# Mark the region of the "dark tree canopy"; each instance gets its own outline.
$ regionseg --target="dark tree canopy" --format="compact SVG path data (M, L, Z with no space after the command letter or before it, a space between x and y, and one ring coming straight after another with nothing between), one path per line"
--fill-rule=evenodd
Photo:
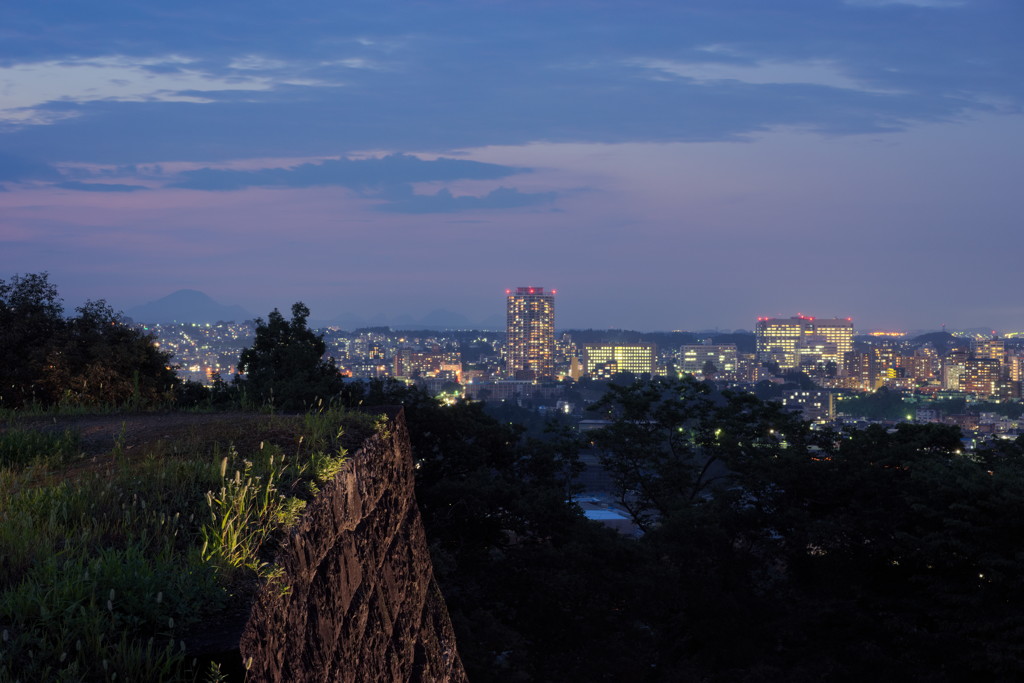
M619 501L640 528L649 529L660 520L675 515L703 501L709 485L728 485L736 475L736 468L753 459L764 459L777 452L786 438L799 443L806 439L803 424L774 403L761 402L750 394L729 392L715 394L711 385L688 376L678 380L659 378L637 382L629 386L609 386L608 394L590 408L612 419L612 425L588 434L611 478Z
M48 355L43 383L52 394L82 398L88 403L120 404L134 397L145 404L170 399L170 391L179 383L170 363L170 355L159 350L154 344L155 338L130 326L104 300L90 301L75 310L79 314L67 321L63 333Z
M242 381L246 392L251 400L285 410L298 410L308 408L319 399L329 399L340 390L341 379L332 359L324 357L326 347L323 337L309 328L307 322L310 311L301 301L292 305L292 317L290 322L275 308L265 320L257 318L255 338L252 346L243 350L240 356L239 370L247 375Z
M130 402L138 406L169 400L178 381L170 363L170 356L155 347L154 337L132 327L103 300L89 301L76 310L76 316L65 320L62 301L46 273L13 276L9 282L0 279L0 405L13 409L29 404L122 405Z
M422 392L393 382L346 383L342 397L351 404L404 404L416 463L417 490L434 564L472 680L799 681L884 679L931 680L1013 680L1024 667L1020 540L1024 534L1024 446L1008 442L989 452L962 454L958 429L939 425L906 425L890 430L879 427L845 434L811 430L808 423L748 394L723 392L689 378L680 381L657 379L610 386L595 410L612 422L580 442L563 431L533 442L507 419L493 420L478 403L443 406ZM639 539L615 534L580 517L567 486L579 448L597 447L621 495L646 531Z
M841 434L817 430L748 395L716 395L694 382L676 384L661 381L614 388L597 407L614 419L610 427L588 434L605 455L605 462L626 504L648 531L638 542L644 559L625 591L634 591L630 615L646 625L654 641L649 680L860 680L872 678L945 681L1018 679L1024 668L1024 630L1021 541L1024 532L1024 448L1011 441L972 455L962 451L959 428L938 424L881 426ZM716 460L726 466L716 480L709 479L703 466Z

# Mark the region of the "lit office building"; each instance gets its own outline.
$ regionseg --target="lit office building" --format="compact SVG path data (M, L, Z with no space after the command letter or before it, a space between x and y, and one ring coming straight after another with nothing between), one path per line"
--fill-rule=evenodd
M851 318L816 319L812 317L810 326L812 331L808 334L822 338L829 347L835 347L829 351L825 360L841 364L845 354L853 350L853 324Z
M756 337L758 360L762 362L776 362L782 370L803 367L813 368L832 362L841 369L846 353L852 351L853 325L851 318L818 319L810 316L799 315L791 318L758 318L756 326Z
M736 344L704 344L702 345L682 345L681 350L681 372L685 374L703 375L709 361L714 368L714 374L730 377L736 375L738 363Z
M599 374L602 368L609 370L611 375L615 372L630 372L636 374L654 374L656 366L656 345L649 343L637 344L599 344L583 345L584 370L587 375L594 376Z
M533 380L554 376L555 345L554 340L554 289L546 293L543 287L518 287L514 292L507 290L507 375L512 379Z
M798 367L796 348L803 334L804 321L802 317L785 319L759 318L756 325L756 348L759 362L776 362L780 368L785 369Z

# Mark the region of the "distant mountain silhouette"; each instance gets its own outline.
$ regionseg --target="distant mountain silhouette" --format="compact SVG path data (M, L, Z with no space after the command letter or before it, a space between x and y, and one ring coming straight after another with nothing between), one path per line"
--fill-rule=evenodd
M220 304L204 293L196 290L183 289L157 300L130 309L125 313L136 322L145 323L213 323L219 321L234 321L239 322L255 318L252 314L240 306Z

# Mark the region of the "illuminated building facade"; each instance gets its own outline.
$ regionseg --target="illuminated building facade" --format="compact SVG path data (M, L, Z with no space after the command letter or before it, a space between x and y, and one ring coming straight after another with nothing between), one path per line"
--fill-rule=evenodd
M827 422L835 417L835 405L833 393L826 391L795 391L783 396L780 401L787 410L800 413L804 419L816 422Z
M969 358L965 363L963 373L960 378L960 389L965 392L985 397L995 396L1000 382L1000 375L1001 365L999 361L992 358Z
M416 377L449 379L458 382L462 381L462 366L458 352L442 352L438 349L427 351L405 347L397 350L394 356L394 376L400 378L411 378Z
M1003 339L995 338L994 339L978 340L973 343L972 354L974 358L995 360L1002 365L1005 361L1006 355L1005 341Z
M874 391L881 384L876 380L875 365L871 353L861 352L852 352L846 356L844 364L846 377L852 382L847 386L865 391Z
M702 345L683 345L680 350L682 360L680 369L682 373L695 375L703 374L709 360L714 367L716 375L731 377L737 373L738 359L737 348L735 344L704 344Z
M948 358L943 360L941 371L941 385L943 389L950 391L959 391L961 384L961 380L965 372L965 361L959 362L955 359Z
M798 315L790 318L758 318L756 326L756 337L758 360L762 362L777 362L780 369L819 368L830 362L841 368L846 354L853 350L853 324L851 318L818 319L811 316Z
M803 334L804 317L784 319L759 318L756 325L756 348L759 362L776 362L781 369L794 368L798 366L796 348Z
M513 292L507 289L507 375L512 379L535 380L554 376L555 343L554 338L554 302L555 290L547 291L542 287L519 287Z
M1010 379L1014 381L1021 382L1024 378L1024 356L1013 353L1007 355L1007 372Z
M656 367L656 346L651 343L641 343L639 344L600 344L584 345L584 370L586 374L591 376L621 372L630 372L636 374L654 374ZM600 372L603 368L607 373Z

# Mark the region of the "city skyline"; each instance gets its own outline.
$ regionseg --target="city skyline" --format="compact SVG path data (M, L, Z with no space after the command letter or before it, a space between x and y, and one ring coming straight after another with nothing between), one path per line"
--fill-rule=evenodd
M786 391L782 385L800 386L800 392L781 397L793 407L800 405L808 419L832 419L836 413L831 391L847 397L884 389L930 400L974 399L1019 402L1024 368L1024 348L1020 339L996 339L979 336L927 335L918 338L852 337L852 321L801 317L762 320L748 340L737 334L707 336L695 332L654 333L646 337L622 337L621 331L571 330L557 336L552 335L553 294L525 286L508 295L508 332L454 330L322 329L325 356L343 376L355 379L393 378L414 384L449 403L461 395L478 400L514 400L541 395L552 401L579 380L612 380L621 373L654 377L688 375L751 392ZM216 377L234 376L242 349L251 345L257 327L252 323L183 324L147 326L162 351L170 353L181 377L211 386Z
M184 0L170 13L148 3L31 3L15 1L0 8L0 93L0 278L47 270L71 307L93 297L125 310L187 287L262 315L302 299L322 319L347 314L366 319L381 311L420 316L439 307L478 321L494 315L494 300L510 282L545 282L559 288L559 328L750 329L757 316L784 317L799 311L852 318L865 328L1016 330L1024 325L1019 273L1021 199L1015 180L1024 175L1023 6L1012 0L872 0L648 2L638 11L603 2L324 5L306 0L286 7L262 0L216 7Z

